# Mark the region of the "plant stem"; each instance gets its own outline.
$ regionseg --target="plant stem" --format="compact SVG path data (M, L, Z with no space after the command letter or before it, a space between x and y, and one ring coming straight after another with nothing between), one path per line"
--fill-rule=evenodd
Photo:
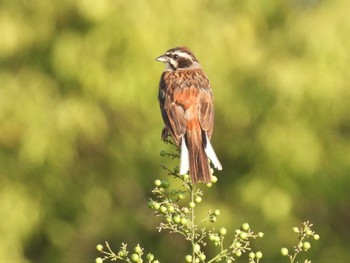
M191 209L191 234L192 252L192 262L195 263L195 228L195 209L193 206ZM194 185L190 185L190 190L191 200L192 204L194 201L194 190L195 186Z

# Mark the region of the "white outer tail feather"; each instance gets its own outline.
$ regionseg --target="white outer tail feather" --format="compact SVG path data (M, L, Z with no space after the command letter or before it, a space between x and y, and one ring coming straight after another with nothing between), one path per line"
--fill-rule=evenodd
M185 142L184 136L182 136L181 141L181 150L180 165L180 169L179 174L182 175L186 174L189 170L189 154L188 149ZM213 148L207 135L206 136L206 144L205 151L207 156L211 161L214 167L219 170L222 170L222 166L216 155L216 154Z
M206 144L205 151L207 156L211 161L215 168L219 170L222 170L222 166L216 155L214 150L207 135L206 136Z
M188 149L186 145L184 136L182 136L181 141L181 150L180 165L180 169L179 174L182 175L186 174L189 170L189 154Z

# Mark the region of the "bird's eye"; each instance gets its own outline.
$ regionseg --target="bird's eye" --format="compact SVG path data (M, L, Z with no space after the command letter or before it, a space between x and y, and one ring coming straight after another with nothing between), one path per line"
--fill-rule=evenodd
M176 54L174 54L173 57L174 59L178 59L180 57Z

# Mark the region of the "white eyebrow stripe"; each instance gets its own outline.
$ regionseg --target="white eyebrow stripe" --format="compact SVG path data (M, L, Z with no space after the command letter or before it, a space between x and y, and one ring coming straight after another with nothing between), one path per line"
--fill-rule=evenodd
M186 52L181 51L179 50L175 50L177 51L168 52L164 54L170 57L175 54L179 56L179 57L186 58L192 61L193 61L193 57L189 54Z
M193 59L191 55L185 52L179 51L174 52L179 55L181 57L183 57L191 60L192 62Z

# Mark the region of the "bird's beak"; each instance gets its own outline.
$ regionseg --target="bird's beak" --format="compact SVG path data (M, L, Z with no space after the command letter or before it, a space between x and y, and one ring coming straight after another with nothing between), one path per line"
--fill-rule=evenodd
M158 57L155 59L157 61L166 63L167 61L167 57L164 55L162 55Z

